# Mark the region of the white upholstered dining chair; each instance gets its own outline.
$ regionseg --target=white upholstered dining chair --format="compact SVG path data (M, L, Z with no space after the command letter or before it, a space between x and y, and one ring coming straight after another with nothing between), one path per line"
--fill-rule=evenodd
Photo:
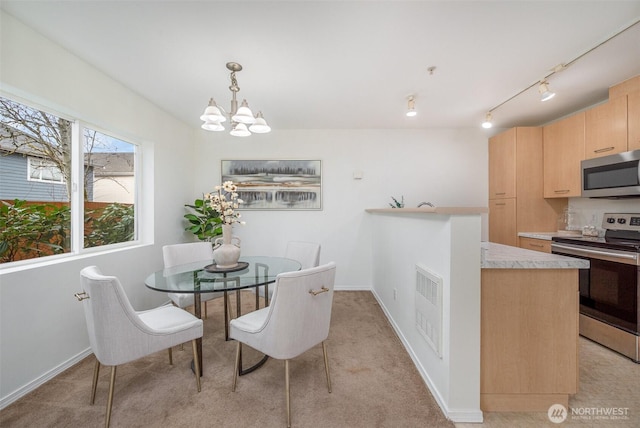
M168 245L163 246L163 253L164 269L197 261L202 261L207 260L213 263L213 249L210 242L194 242ZM191 293L167 293L174 304L180 308L185 308L194 305L194 295ZM214 292L212 293L201 293L201 304L204 308L204 317L207 318L207 307L206 302L219 297L223 297L224 292Z
M110 422L116 372L116 367L165 349L169 349L169 361L172 365L171 347L190 341L193 349L195 373L200 373L196 340L203 336L203 322L188 312L170 304L146 311L135 311L131 305L119 280L114 276L104 276L96 266L88 266L80 272L82 292L75 294L76 298L82 302L86 320L90 345L96 358L90 403L94 405L100 365L111 366L110 385L104 426L109 427ZM196 375L197 391L201 390L200 377Z
M324 362L328 391L331 392L331 384L326 343L329 332L336 267L334 261L327 264L298 271L284 273L277 275L274 289L273 300L270 306L244 315L230 321L230 337L238 342L237 347L232 389L236 391L237 379L243 343L272 358L284 360L285 372L285 386L287 421L287 426L291 426L291 414L289 376L289 360L300 355L318 344L322 344Z
M288 241L284 257L290 259L295 260L301 263L301 269L306 269L312 267L319 266L321 246L317 243L300 241ZM268 298L266 304L273 297L273 285L268 288ZM258 288L260 297L265 297L265 286L260 286Z

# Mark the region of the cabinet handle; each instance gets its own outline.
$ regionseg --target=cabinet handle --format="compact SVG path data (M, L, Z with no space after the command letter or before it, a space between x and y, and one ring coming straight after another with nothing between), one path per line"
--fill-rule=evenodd
M506 205L506 203L495 203L496 206L502 206Z
M495 193L495 195L504 195L507 193L505 192L501 192L499 193Z
M571 191L568 189L564 189L566 190L554 190L554 193L568 193Z
M534 247L542 248L543 246L542 244L538 244L530 243L529 246Z
M594 153L600 153L610 151L614 149L616 147L610 146L612 147L608 147L594 150Z

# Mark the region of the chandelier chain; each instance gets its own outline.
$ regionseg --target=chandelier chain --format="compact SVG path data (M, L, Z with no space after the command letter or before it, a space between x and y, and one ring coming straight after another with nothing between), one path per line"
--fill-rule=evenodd
M228 88L233 92L237 92L240 90L236 77L236 73L237 72L233 71L230 76L231 76L231 86Z

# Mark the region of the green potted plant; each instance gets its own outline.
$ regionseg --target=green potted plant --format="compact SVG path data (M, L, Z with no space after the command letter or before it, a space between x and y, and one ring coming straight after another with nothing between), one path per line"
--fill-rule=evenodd
M222 235L222 228L221 226L222 220L219 215L204 198L202 199L196 199L193 205L185 204L185 207L191 211L183 216L190 224L184 229L193 233L199 240L213 242L215 238Z

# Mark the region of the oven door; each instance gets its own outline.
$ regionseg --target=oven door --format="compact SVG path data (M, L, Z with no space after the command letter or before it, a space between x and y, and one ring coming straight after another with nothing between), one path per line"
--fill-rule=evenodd
M640 296L638 288L640 280L640 266L637 265L639 254L612 250L587 248L575 245L552 243L552 253L586 259L590 261L590 269L580 269L579 278L580 302L580 313L591 317L636 335L640 334Z

